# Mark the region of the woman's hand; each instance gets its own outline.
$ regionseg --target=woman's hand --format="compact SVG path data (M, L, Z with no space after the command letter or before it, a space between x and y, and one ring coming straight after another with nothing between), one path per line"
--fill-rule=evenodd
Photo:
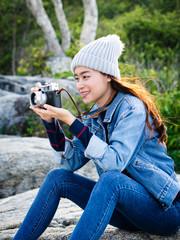
M46 108L44 109L38 107L34 107L30 106L31 109L39 115L43 119L46 121L50 119L51 119L55 118L60 120L70 125L74 122L76 118L67 110L66 109L54 107L50 105L46 104L42 107Z

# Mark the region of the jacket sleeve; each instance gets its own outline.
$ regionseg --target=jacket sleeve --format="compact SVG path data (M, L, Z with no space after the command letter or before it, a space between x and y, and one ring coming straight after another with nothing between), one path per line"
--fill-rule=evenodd
M130 109L130 108L122 115L117 118L114 128L109 138L109 144L103 141L95 135L92 136L87 147L85 151L85 156L88 158L92 158L95 164L99 165L99 166L104 172L112 170L123 171L130 162L131 160L136 154L142 145L143 141L145 128L146 112L144 107L139 105Z
M47 135L49 139L50 144L53 149L57 151L63 151L65 146L65 136L63 131L60 126L58 121L55 118L52 123L49 123L42 119L42 121L44 125L46 132Z
M57 151L53 149L52 149L53 151L55 160L60 164L63 169L66 169L70 171L75 171L77 170L86 164L90 159L86 157L85 156L84 154L85 148L81 142L80 140L75 137L74 138L73 140L69 140L68 138L65 138L65 147L64 151Z
M60 164L62 168L72 171L74 171L80 168L84 165L89 161L84 155L85 148L87 145L92 135L89 131L88 127L86 126L78 120L75 120L74 124L70 127L71 132L75 135L78 135L72 140L66 138L64 133L61 127L56 119L51 123L47 123L46 121L42 120L43 123L48 137L51 145L55 160Z

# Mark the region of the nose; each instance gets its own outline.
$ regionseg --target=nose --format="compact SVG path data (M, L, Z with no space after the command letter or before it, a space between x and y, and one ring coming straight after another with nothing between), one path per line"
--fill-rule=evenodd
M76 82L76 86L78 91L84 87L84 82L81 78Z

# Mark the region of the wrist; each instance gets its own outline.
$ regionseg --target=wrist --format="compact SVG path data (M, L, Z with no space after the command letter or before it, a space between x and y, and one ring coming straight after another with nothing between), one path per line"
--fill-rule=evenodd
M69 111L68 114L65 120L65 124L66 122L70 127L72 124L76 119L75 115L74 117Z
M55 118L41 118L48 123L52 123L54 119Z

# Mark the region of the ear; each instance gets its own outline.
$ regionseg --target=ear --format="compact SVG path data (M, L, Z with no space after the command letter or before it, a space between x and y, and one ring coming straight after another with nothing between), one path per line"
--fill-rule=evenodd
M107 82L111 82L112 79L107 75L106 78L107 78Z

